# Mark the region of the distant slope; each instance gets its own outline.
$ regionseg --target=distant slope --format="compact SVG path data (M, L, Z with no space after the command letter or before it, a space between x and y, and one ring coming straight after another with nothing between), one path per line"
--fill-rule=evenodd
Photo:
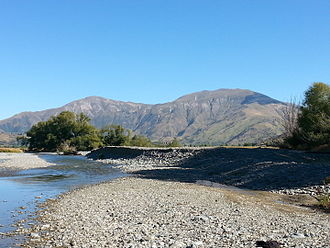
M4 133L0 131L0 147L2 146L6 147L19 145L18 144L16 139L18 135L6 133Z
M51 116L66 110L86 114L92 119L92 123L98 127L110 124L119 124L136 132L147 136L153 140L158 140L176 137L188 144L234 144L250 142L258 142L281 133L280 129L276 124L279 109L283 108L283 103L264 95L247 90L235 89L221 89L213 91L203 91L183 96L172 102L152 105L136 103L116 101L100 97L89 97L72 102L62 107L58 108L35 112L24 112L7 119L0 121L0 130L7 132L25 132L35 123L46 120Z

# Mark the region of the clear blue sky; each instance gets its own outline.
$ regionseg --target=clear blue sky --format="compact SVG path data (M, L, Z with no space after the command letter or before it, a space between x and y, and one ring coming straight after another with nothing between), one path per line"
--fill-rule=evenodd
M63 105L73 100L93 95L119 100L148 103L161 103L173 100L180 96L197 91L224 88L240 88L253 90L283 101L288 100L292 95L300 97L310 84L315 81L330 82L330 0L226 0L103 0L92 1L88 0L0 0L0 120L19 112L40 110Z

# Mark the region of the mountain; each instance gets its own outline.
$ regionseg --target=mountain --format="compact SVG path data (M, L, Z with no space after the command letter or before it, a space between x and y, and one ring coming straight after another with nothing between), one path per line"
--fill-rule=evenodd
M247 90L235 89L220 89L213 91L203 91L183 96L174 101L162 104L146 104L118 101L94 96L74 101L62 107L35 112L24 112L0 121L0 130L5 132L18 133L26 132L35 123L46 120L51 116L66 110L78 113L83 112L91 118L91 123L100 128L109 124L119 124L139 134L145 135L154 140L165 140L177 137L185 144L237 144L258 142L280 134L282 129L277 125L280 110L285 104L262 94Z
M0 147L3 146L7 147L10 146L14 146L18 145L18 143L16 139L19 136L16 134L5 133L0 131Z

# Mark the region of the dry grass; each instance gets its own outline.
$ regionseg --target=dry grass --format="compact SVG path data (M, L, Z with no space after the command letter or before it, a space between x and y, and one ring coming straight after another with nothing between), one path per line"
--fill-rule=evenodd
M10 148L0 147L0 152L7 153L22 153L23 151L21 149L17 148Z
M267 206L275 209L281 212L288 213L301 213L312 212L313 207L317 205L318 201L313 197L306 195L293 195L295 196L287 195L282 195L265 191L243 190L238 190L238 191L227 189L220 189L224 194L226 198L233 202L241 204L250 205Z
M328 212L330 212L330 194L325 194L320 196L316 199L320 202L319 203L318 205L323 209Z
M267 149L280 149L279 147L265 146L236 146L232 145L234 146L220 146L223 148L239 148L252 149L256 149L260 148Z

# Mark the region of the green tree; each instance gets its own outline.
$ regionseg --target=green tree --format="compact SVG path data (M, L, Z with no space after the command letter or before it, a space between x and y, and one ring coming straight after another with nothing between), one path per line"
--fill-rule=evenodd
M117 146L130 145L130 137L131 133L130 130L128 130L119 125L110 125L105 127L100 130L101 139L102 139L104 145L113 146Z
M141 135L134 135L132 138L132 131L123 127L119 125L110 125L101 129L100 132L101 139L104 145L113 146L135 146L144 147L153 146L152 142L146 137Z
M302 105L300 109L300 113L298 114L297 127L292 136L288 138L288 142L294 147L308 148L313 148L322 145L330 145L330 86L324 83L318 82L312 85L305 93L305 97Z
M89 150L101 146L102 143L98 134L98 130L89 123L90 119L84 114L77 114L67 111L65 111L56 116L52 116L48 121L36 123L27 133L27 141L30 150L43 151L54 151L59 150L63 147L70 147L79 150Z
M144 147L149 147L153 146L152 142L147 137L140 135L134 135L132 139L130 140L130 144L131 146Z
M178 139L176 138L175 138L166 146L169 147L181 147L182 146Z

